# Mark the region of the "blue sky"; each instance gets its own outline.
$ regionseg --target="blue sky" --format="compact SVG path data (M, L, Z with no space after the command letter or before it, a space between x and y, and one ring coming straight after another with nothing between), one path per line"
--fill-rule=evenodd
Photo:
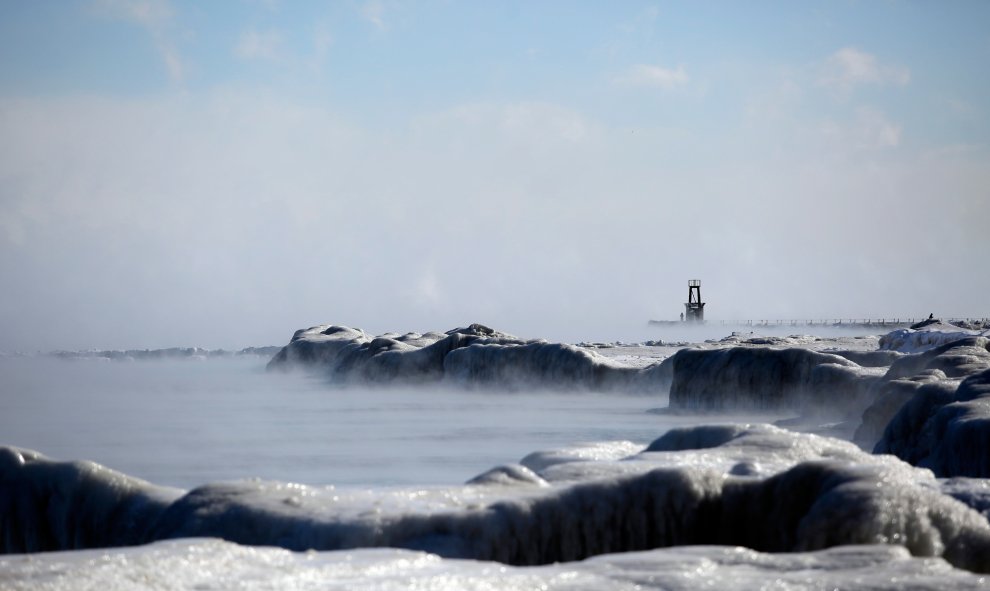
M713 319L986 314L990 274L980 272L989 251L988 83L990 5L985 2L523 2L171 2L164 0L0 2L0 266L9 286L0 297L1 349L198 345L235 346L283 342L296 328L329 321L376 332L443 329L478 321L527 336L562 338L642 338L645 319L677 316L687 279L701 277Z

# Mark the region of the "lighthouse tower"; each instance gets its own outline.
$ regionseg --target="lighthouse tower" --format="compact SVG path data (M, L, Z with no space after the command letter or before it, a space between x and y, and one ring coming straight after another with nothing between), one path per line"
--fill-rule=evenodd
M688 300L685 304L685 309L684 320L688 322L704 322L704 309L705 303L701 301L700 280L689 280L689 293Z

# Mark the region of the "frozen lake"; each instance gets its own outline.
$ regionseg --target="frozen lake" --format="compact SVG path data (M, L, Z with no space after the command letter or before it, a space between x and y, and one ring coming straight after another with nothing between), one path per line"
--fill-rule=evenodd
M266 357L125 362L71 361L43 358L9 358L0 360L0 443L36 450L61 460L87 459L157 484L187 488L210 482L254 477L299 483L369 486L458 484L496 465L515 462L531 452L587 442L626 440L645 445L674 426L697 423L700 418L663 416L647 411L666 405L666 396L544 393L503 393L432 388L406 389L339 389L303 373L265 372Z

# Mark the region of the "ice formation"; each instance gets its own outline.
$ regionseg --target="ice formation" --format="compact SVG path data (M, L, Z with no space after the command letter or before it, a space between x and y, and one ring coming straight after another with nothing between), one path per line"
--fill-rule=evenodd
M669 360L672 370L672 381L670 389L670 404L673 408L708 411L816 407L860 407L873 374L845 357L798 348L734 347L725 349L683 349Z
M771 427L743 425L682 430L663 436L645 450L622 459L586 460L547 462L497 469L460 488L362 493L261 481L210 484L185 493L160 489L90 463L59 463L22 450L6 447L2 453L0 500L5 552L31 552L132 544L185 537L217 537L244 545L274 545L293 550L334 550L383 546L429 552L445 557L496 561L519 566L581 560L595 555L691 544L743 546L762 552L814 551L839 545L884 543L903 546L916 556L942 557L957 567L980 572L990 571L990 523L977 511L939 490L930 474L887 456L872 456L845 442Z
M918 406L928 408L935 404L942 404L952 401L961 379L990 368L990 342L987 338L958 335L959 338L917 353L903 356L893 363L875 389L871 406L864 412L862 424L856 436L856 440L872 448L886 429L890 430L889 436L895 439L915 436L911 430L921 425L911 423L909 417ZM892 420L903 409L904 416L897 420L897 425L892 424ZM898 431L904 432L900 437Z
M885 377L891 379L911 377L927 370L939 370L949 378L962 378L986 369L990 367L990 337L962 337L957 339L896 360L890 367Z
M8 447L0 447L0 522L4 552L28 552L140 544L147 540L146 529L182 492L151 485L144 481L124 475L92 462L53 462L35 452Z
M308 367L325 372L333 380L340 383L415 384L446 382L460 386L511 389L527 387L606 390L615 389L664 389L663 372L657 367L642 369L616 363L588 348L539 340L523 340L478 324L442 333L368 336L363 331L341 326L323 325L297 331L290 342L269 363L269 369L284 369L296 366Z
M932 469L939 476L990 477L990 338L941 324L931 324L920 330L898 330L880 339L882 344L915 352L911 353L876 352L871 355L855 352L824 353L797 348L738 346L719 348L681 350L664 363L671 367L670 408L698 411L729 411L771 409L789 409L803 414L830 415L857 425L854 440L877 453L890 453L910 463ZM853 360L858 360L870 366L866 368Z
M910 401L917 395L921 401L933 397L943 400L949 400L958 385L958 380L948 380L943 371L937 370L924 370L911 377L889 379L884 381L876 387L874 400L863 412L861 422L854 435L854 440L865 447L872 449L880 439L893 418ZM910 430L911 426L906 425Z
M874 449L875 453L890 453L916 465L931 468L938 476L961 476L990 478L990 388L990 368L963 380L955 390L931 388L919 388L890 421Z
M978 329L967 329L940 321L936 321L917 328L898 329L881 337L879 344L880 350L908 353L922 352L940 346L968 337L981 336L990 338L990 331L985 325Z

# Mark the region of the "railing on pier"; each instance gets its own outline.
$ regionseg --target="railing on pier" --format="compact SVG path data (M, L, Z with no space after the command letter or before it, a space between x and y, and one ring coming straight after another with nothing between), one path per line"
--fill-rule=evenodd
M835 327L850 326L866 326L889 327L909 326L927 320L923 318L869 318L829 319L805 319L771 320L767 319L759 320L724 320L718 321L724 326L770 327L775 326L831 326ZM944 319L951 324L979 324L986 325L990 324L990 318L960 318Z

